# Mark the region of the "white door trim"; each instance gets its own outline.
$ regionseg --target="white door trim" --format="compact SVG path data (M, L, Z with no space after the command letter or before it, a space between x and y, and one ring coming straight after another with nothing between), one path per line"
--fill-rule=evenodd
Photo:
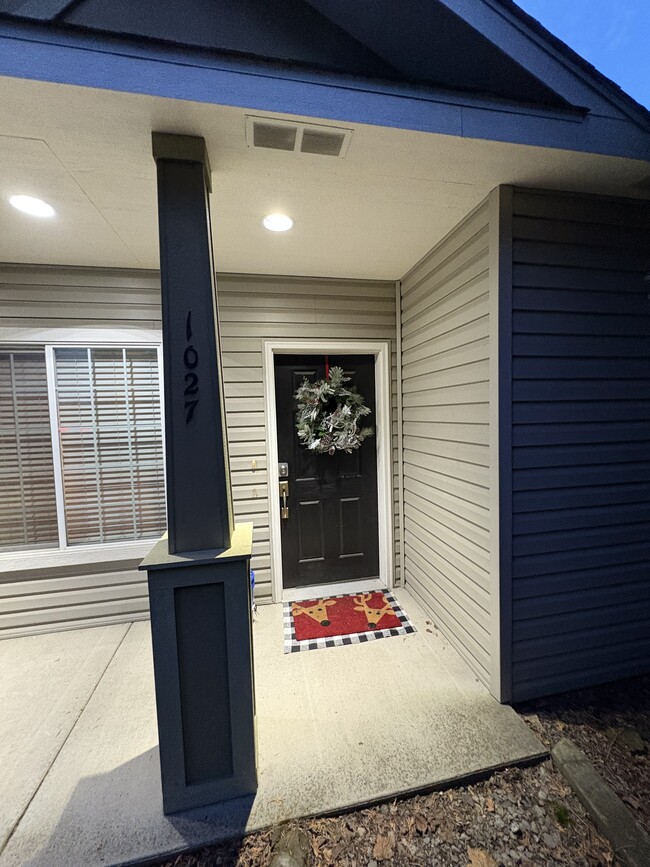
M263 372L266 438L268 465L270 540L272 600L279 603L283 597L280 505L276 490L278 454L274 361L275 354L303 354L330 355L345 354L375 355L375 380L378 514L380 579L384 587L392 588L394 584L394 559L392 459L392 429L390 400L391 392L390 366L391 356L389 340L337 340L333 341L311 340L264 341L263 352Z

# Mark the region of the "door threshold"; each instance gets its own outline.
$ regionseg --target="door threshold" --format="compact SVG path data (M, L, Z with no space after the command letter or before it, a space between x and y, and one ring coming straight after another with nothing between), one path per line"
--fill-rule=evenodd
M293 602L308 599L322 598L328 596L332 596L386 589L380 578L370 578L366 580L360 579L345 582L321 584L302 587L282 589L282 602Z

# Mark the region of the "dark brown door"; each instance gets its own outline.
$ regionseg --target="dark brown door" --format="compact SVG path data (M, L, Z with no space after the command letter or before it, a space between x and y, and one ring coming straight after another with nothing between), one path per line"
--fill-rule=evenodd
M289 477L288 517L281 520L283 577L283 586L289 588L375 577L379 575L378 540L377 458L376 436L369 437L351 454L338 451L333 455L315 453L306 449L298 439L295 422L296 407L295 392L305 377L311 380L325 378L325 359L321 356L279 356L275 360L278 449L278 461L288 463ZM367 424L375 426L374 356L329 356L329 366L340 365L372 411ZM271 495L279 495L277 468L270 468Z

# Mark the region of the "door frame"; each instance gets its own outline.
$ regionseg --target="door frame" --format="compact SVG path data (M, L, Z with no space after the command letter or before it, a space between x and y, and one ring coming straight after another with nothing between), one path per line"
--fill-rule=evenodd
M389 340L357 340L351 339L327 340L309 340L270 340L263 343L263 378L265 414L270 533L270 560L273 603L283 600L281 524L279 496L275 496L276 475L278 460L277 419L274 365L274 357L281 354L329 355L374 355L376 416L375 421L377 461L377 481L380 582L390 590L394 585L394 541L391 394L391 346Z

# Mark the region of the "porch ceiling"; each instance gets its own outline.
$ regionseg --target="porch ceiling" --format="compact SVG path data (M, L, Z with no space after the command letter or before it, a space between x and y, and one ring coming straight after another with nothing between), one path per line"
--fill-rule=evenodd
M216 264L219 271L316 276L398 279L494 187L503 183L650 198L648 162L354 124L351 143L345 159L247 148L245 136L246 110L0 77L0 111L4 121L0 138L0 261L135 268L158 268L158 251L155 171L149 138L153 129L205 136L213 169L213 222ZM39 221L13 210L7 197L21 192L44 199L56 207L57 217ZM297 224L287 235L274 235L261 228L260 219L273 210L292 214Z

